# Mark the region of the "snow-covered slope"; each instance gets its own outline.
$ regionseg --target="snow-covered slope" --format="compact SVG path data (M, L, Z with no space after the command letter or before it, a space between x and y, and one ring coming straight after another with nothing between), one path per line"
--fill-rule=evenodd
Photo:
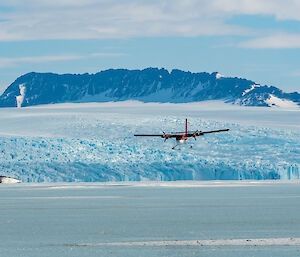
M299 178L300 160L300 128L299 109L287 110L267 108L243 107L217 103L215 101L189 104L145 104L136 102L61 104L22 108L0 108L0 175L18 178L24 181L108 181L131 180L224 179L288 179ZM229 128L229 132L209 135L190 141L194 149L171 150L174 141L168 140L165 144L161 138L134 138L133 133L146 133L183 130L185 117L189 119L190 130L197 129L203 130Z
M53 103L76 102L89 102L94 101L101 102L112 101L135 100L146 102L169 102L174 103L195 102L207 100L220 100L241 105L254 106L277 106L277 103L288 102L294 105L299 105L300 101L300 93L284 93L279 88L259 85L252 81L247 79L226 77L218 73L196 73L186 72L179 70L173 70L169 73L166 69L148 68L143 70L131 70L123 69L103 71L95 74L85 74L79 75L67 74L61 75L49 73L29 73L20 77L7 88L0 98L0 107L6 107L27 106ZM275 98L279 100L274 101Z

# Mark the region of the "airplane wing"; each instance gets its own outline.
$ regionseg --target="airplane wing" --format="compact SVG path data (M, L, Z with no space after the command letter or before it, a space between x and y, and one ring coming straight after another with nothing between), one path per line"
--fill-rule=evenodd
M157 137L164 137L164 135L162 134L134 134L134 136L142 136Z
M134 134L134 136L152 137L156 137L167 138L177 138L179 136L185 135L185 132L172 132L174 133L166 134ZM229 129L221 129L221 130L203 131L205 132L199 131L200 132L196 131L191 133L186 134L188 138L189 137L202 136L202 135L211 133L215 133L229 131Z
M172 138L177 138L175 137L182 135L180 134L134 134L134 136L149 137L159 137L167 139Z
M229 131L229 129L223 129L219 130L214 130L210 131L200 132L200 136L201 135L212 133L215 133Z

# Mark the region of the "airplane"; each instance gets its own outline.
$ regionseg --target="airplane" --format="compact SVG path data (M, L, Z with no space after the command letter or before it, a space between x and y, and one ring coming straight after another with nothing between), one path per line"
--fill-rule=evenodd
M182 144L187 144L187 139L193 137L196 141L196 137L198 136L202 136L206 134L214 133L223 132L229 131L229 129L225 129L206 131L198 131L200 130L192 131L188 131L188 122L186 118L185 125L185 132L174 132L168 133L162 132L162 134L134 134L134 136L149 137L160 137L165 139L164 142L168 139L171 138L175 138L176 140L176 145L171 149L175 149L178 146ZM192 146L189 147L192 148Z

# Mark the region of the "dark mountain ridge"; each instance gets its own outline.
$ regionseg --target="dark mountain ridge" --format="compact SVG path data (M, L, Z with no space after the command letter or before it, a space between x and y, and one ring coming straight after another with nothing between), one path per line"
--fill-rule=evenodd
M277 105L283 102L296 105L300 105L300 94L296 92L292 93L286 93L276 87L270 86L262 86L250 80L239 78L224 77L217 73L205 73L207 72L195 73L187 72L175 69L170 72L166 69L150 68L142 70L112 69L99 72L95 74L70 74L38 73L32 72L19 77L10 85L0 97L0 107L16 107L55 103L74 102L84 102L95 101L100 102L111 101L138 100L146 102L171 102L175 103L184 102L192 102L208 100L221 100L236 104L250 106L268 106Z

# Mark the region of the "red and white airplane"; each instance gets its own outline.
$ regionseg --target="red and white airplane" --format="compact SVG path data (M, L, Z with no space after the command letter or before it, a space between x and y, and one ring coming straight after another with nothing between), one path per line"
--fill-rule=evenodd
M188 131L188 123L186 118L186 121L185 132L175 132L167 133L163 132L162 134L134 134L134 136L159 137L163 138L166 140L165 141L170 138L175 138L176 140L176 145L171 149L175 149L178 145L182 144L186 144L188 139L189 138L193 137L196 141L196 137L198 136L202 136L206 134L222 132L229 131L229 129L225 129L208 131L198 131L200 130L192 131ZM192 148L192 146L189 147Z

